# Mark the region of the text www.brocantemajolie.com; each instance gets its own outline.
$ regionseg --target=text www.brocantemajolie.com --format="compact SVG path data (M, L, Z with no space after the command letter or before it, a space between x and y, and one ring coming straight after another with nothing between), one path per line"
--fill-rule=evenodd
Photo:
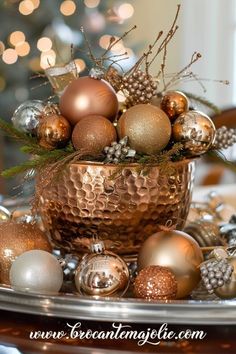
M68 329L67 331L31 331L29 337L32 340L42 339L45 340L59 340L63 338L66 339L91 340L133 340L137 342L137 345L142 346L146 344L159 345L163 341L193 340L202 340L206 337L207 333L201 330L195 330L187 329L182 331L176 332L169 330L167 322L163 324L158 328L148 328L145 330L133 330L131 325L127 325L119 323L111 323L111 330L105 331L99 331L88 329L83 330L82 323L78 322L72 325L68 323L66 325Z

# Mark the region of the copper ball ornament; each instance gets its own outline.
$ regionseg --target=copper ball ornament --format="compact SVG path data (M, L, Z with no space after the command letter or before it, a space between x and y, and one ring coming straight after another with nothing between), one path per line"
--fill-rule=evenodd
M0 224L0 282L4 284L9 284L9 271L14 260L21 254L27 251L36 249L45 251L52 252L52 248L46 235L35 225L31 224L12 221L7 221Z
M152 265L157 265L170 268L173 272L176 278L178 286L177 295L178 299L188 296L191 292L198 284L200 280L200 271L199 266L203 261L203 255L201 249L197 243L192 237L185 233L180 231L173 230L171 231L162 231L152 235L145 241L139 253L138 260L138 269L141 270L146 267Z
M71 136L71 127L69 122L62 115L53 114L49 115L45 115L41 120L38 127L37 132L37 136L39 145L47 149L51 150L57 148L64 147L68 142Z
M209 117L203 113L198 111L189 111L180 115L175 121L173 127L173 138L175 142L182 142L185 151L188 156L198 156L206 153L211 146L214 140L216 131L215 125Z
M222 299L231 299L236 298L236 257L233 257L228 259L228 263L233 266L234 270L229 282L228 282L224 285L223 286L218 288L214 291L217 296Z
M112 142L117 140L116 130L114 126L107 118L97 115L92 115L84 118L78 122L74 128L72 135L72 142L75 149L78 150L82 149L87 151L92 154L98 154L102 152L105 146L109 146Z
M118 100L116 94L114 90L110 84L104 80L100 80L94 79L90 77L80 77L69 84L60 99L59 105L62 115L68 119L73 126L80 121L83 117L91 115L100 115L105 117L111 120L115 119L118 112Z
M173 273L169 268L160 266L148 266L140 271L138 275L135 280L134 287L134 293L136 297L145 299L158 300L168 300L175 299L177 294L177 281Z
M129 146L137 152L144 154L154 154L160 151L165 148L169 141L171 136L171 124L169 119L165 112L159 108L153 105L149 104L140 104L132 107L122 114L118 122L117 128L119 137L121 139L128 135L129 141Z
M185 112L189 110L189 104L188 99L185 94L179 91L167 91L162 98L160 107L168 116L171 120L175 119L176 117Z

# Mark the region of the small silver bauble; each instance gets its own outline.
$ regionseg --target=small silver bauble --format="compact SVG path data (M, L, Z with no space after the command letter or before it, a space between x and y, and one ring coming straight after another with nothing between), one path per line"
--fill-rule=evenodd
M201 112L197 111L189 111L181 114L175 121L173 127L173 137L175 142L180 142L183 144L185 152L190 156L197 156L206 153L211 146L214 140L215 136L216 129L213 122L208 116Z
M63 281L63 271L61 266L58 260L50 253L45 251L39 250L33 250L25 252L18 257L13 263L10 270L10 283L13 289L19 291L23 291L34 292L43 294L52 293L57 293L60 289L62 285Z
M4 222L10 219L11 217L11 212L9 210L4 207L0 205L0 222Z
M20 131L23 132L30 134L36 134L37 126L38 126L40 117L45 107L45 105L42 101L38 100L31 100L23 103L16 109L13 115L12 120L13 126Z
M129 282L129 271L125 262L117 255L111 252L105 250L102 242L93 245L92 254L88 254L84 256L75 273L75 285L80 294L84 295L99 296L114 296L112 295L120 296L124 294L127 289Z

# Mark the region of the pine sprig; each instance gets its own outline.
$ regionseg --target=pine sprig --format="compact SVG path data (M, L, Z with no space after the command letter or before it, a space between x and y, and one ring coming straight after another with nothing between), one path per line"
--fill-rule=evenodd
M37 146L37 140L34 138L22 132L21 132L15 128L14 127L13 125L0 118L0 129L5 132L6 135L26 145Z
M188 92L182 91L190 100L191 101L195 103L201 104L201 105L206 107L210 109L216 115L221 113L221 110L213 103L205 98L201 96L196 95Z

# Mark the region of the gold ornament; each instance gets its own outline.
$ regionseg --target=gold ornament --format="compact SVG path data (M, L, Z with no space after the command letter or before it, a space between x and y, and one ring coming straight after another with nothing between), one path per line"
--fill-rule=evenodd
M193 289L197 286L200 280L200 271L199 266L203 261L203 254L197 242L189 235L180 231L172 230L174 231L161 231L149 237L144 243L139 253L138 260L138 269L140 270L148 266L153 265L165 266L171 269L176 277L178 286L177 297L178 299L183 298L190 294Z
M189 111L182 114L178 117L174 123L173 128L173 137L175 142L180 142L184 145L184 149L189 156L196 156L204 154L211 146L214 140L215 136L216 129L212 120L208 116L201 112L197 111Z
M176 298L177 290L177 282L175 277L173 273L169 268L160 266L148 266L140 271L138 275L135 280L134 289L134 293L136 297L140 298L156 300L168 300Z
M167 91L164 95L161 102L161 108L168 116L171 120L175 119L176 117L185 112L188 111L189 106L188 99L184 93L177 91Z
M229 299L236 298L236 257L233 257L228 259L228 263L233 266L234 270L229 282L228 282L224 285L223 286L218 288L214 291L216 295L222 299Z
M41 120L38 127L37 134L39 145L50 150L54 149L58 147L64 147L70 139L71 135L71 128L69 123L63 116L56 114L49 115L45 115Z
M140 104L132 107L127 110L120 118L117 126L119 138L121 139L128 135L129 141L129 146L135 150L139 153L148 154L154 154L160 151L165 148L168 143L170 139L171 133L171 126L170 121L167 115L159 108L150 104Z
M24 223L18 223L14 221L7 221L0 224L0 282L4 284L9 284L9 271L11 267L12 263L18 256L24 252L35 249L40 250L44 250L49 252L53 252L51 246L45 234L35 225Z

